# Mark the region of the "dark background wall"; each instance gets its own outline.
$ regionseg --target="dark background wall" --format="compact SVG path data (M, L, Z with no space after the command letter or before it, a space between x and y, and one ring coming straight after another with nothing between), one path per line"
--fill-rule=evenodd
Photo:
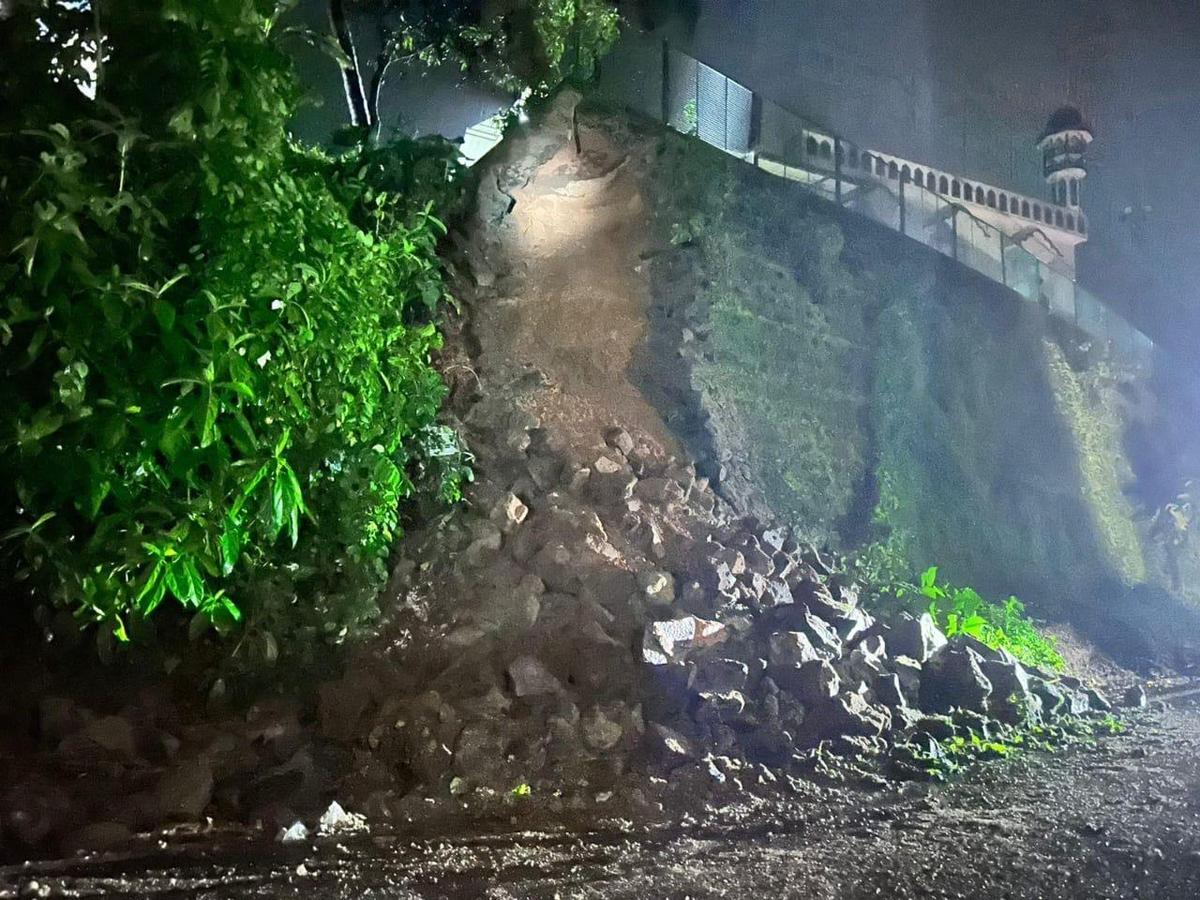
M1161 342L1189 351L1200 336L1200 152L1200 4L1192 0L1010 0L998 4L960 0L879 0L855 3L824 0L698 0L644 5L629 18L656 25L686 49L760 93L864 144L1036 194L1044 194L1034 141L1050 112L1064 102L1080 106L1097 133L1085 198L1093 235L1081 255L1081 280Z

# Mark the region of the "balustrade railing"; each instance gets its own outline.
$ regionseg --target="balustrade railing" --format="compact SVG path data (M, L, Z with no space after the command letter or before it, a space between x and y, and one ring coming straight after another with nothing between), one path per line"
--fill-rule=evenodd
M601 70L601 89L612 99L663 122L855 212L898 231L1008 287L1055 318L1066 321L1137 366L1150 365L1154 348L1152 341L1074 280L1073 267L1040 259L999 228L975 215L963 201L902 177L878 177L844 165L841 141L825 128L759 96L710 67L648 36L627 35ZM811 137L814 131L829 136L833 144L828 153L813 159ZM1086 223L1081 215L1073 228L1081 233ZM1046 202L1046 216L1062 212ZM1038 240L1036 226L1024 240ZM1046 254L1051 255L1052 242L1045 240Z

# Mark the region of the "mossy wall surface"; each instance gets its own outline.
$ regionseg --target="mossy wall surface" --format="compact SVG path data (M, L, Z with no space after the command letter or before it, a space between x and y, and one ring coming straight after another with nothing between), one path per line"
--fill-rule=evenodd
M793 522L803 534L845 550L883 541L915 570L937 563L947 578L995 595L1018 594L1045 612L1161 576L1157 550L1131 497L1135 477L1125 445L1132 419L1146 415L1146 389L1141 379L1049 323L1040 308L952 261L690 140L672 135L663 140L651 182L661 226L694 274L682 278L679 259L659 266L676 277L655 285L661 301L686 308L687 333L681 342L726 495L753 511L766 509Z

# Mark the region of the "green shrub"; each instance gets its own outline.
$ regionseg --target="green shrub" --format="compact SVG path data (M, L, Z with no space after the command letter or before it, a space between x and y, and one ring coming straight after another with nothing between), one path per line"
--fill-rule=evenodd
M987 601L970 587L955 587L937 582L938 567L931 567L923 572L914 594L927 601L927 610L947 635L967 634L992 647L1006 649L1019 660L1031 665L1061 670L1065 664L1053 638L1042 634L1025 614L1024 605L1014 596L1001 603Z
M449 500L468 471L455 435L435 423L445 389L429 358L441 343L431 315L445 297L435 246L444 229L432 209L459 175L448 147L401 147L337 161L289 142L286 128L298 97L289 60L273 39L273 3L163 2L106 6L106 63L100 98L59 123L9 121L0 142L0 205L11 212L0 225L0 245L17 253L0 261L0 400L6 413L0 434L5 514L16 514L5 550L20 557L18 574L87 621L107 622L123 640L166 600L224 631L248 615L262 653L273 656L279 631L339 637L371 613L398 525L398 504L421 481ZM54 76L32 68L24 90L62 91ZM16 15L53 15L50 5L34 4Z

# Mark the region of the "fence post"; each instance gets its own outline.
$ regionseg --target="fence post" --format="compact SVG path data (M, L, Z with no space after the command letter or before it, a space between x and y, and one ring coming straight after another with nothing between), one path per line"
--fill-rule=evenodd
M952 237L952 257L957 262L959 258L958 243L958 230L957 221L958 209L956 205L951 205L952 217L951 215Z
M728 153L728 125L729 111L728 107L729 91L729 78L724 76L724 124L723 149Z
M842 186L841 181L842 159L842 152L839 138L835 136L834 139L835 186L835 196L836 202L839 207L842 205Z
M1000 259L1002 282L1007 288L1008 285L1007 278L1006 255L1005 241L1006 237L1004 232L1000 229L999 233Z
M905 178L902 173L899 180L899 229L901 234L907 236L906 225L906 201Z
M661 74L661 117L664 125L669 125L670 113L670 49L668 40L663 38L662 45Z

